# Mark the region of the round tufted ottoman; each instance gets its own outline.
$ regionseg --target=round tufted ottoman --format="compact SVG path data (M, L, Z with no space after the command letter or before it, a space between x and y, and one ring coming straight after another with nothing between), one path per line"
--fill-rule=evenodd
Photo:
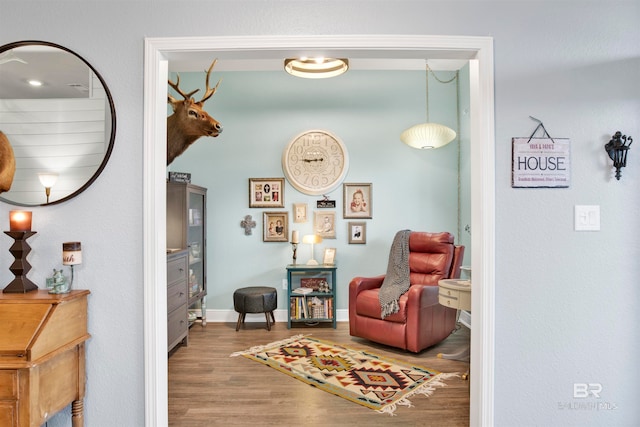
M244 323L246 313L265 313L268 332L271 328L271 319L275 324L275 318L273 312L277 306L277 292L275 288L262 286L254 286L237 289L233 295L235 311L239 313L236 329L238 331L242 323Z

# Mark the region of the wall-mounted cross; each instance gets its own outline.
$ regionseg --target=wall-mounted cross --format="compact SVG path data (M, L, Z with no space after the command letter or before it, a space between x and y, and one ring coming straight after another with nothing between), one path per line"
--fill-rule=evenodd
M252 235L252 228L256 228L256 222L252 220L252 216L250 215L246 215L240 224L245 230L245 235Z

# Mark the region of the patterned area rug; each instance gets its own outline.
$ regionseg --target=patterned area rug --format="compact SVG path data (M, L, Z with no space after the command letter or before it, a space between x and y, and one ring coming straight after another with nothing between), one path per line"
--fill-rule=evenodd
M288 339L234 353L230 356L241 355L269 366L315 387L380 412L393 415L398 405L409 407L413 406L409 398L418 394L430 396L436 388L446 386L442 380L456 376L458 374L447 374L422 367L409 365L399 361L393 360L364 351L351 349L331 342L317 339L302 335L297 335Z

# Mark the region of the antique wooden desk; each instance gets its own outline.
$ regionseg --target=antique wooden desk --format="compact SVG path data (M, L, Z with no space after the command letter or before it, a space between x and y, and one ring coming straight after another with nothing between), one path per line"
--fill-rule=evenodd
M39 427L55 414L72 403L72 427L81 427L83 423L83 401L85 390L85 342L90 336L87 331L87 304L88 290L74 290L66 294L49 294L47 290L37 290L22 294L0 292L0 410L0 426Z

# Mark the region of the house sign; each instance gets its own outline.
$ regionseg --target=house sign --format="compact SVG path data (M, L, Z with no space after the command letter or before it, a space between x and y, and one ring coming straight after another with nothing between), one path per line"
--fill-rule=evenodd
M566 138L534 138L525 137L512 139L512 187L517 188L565 188L570 186L570 140Z

